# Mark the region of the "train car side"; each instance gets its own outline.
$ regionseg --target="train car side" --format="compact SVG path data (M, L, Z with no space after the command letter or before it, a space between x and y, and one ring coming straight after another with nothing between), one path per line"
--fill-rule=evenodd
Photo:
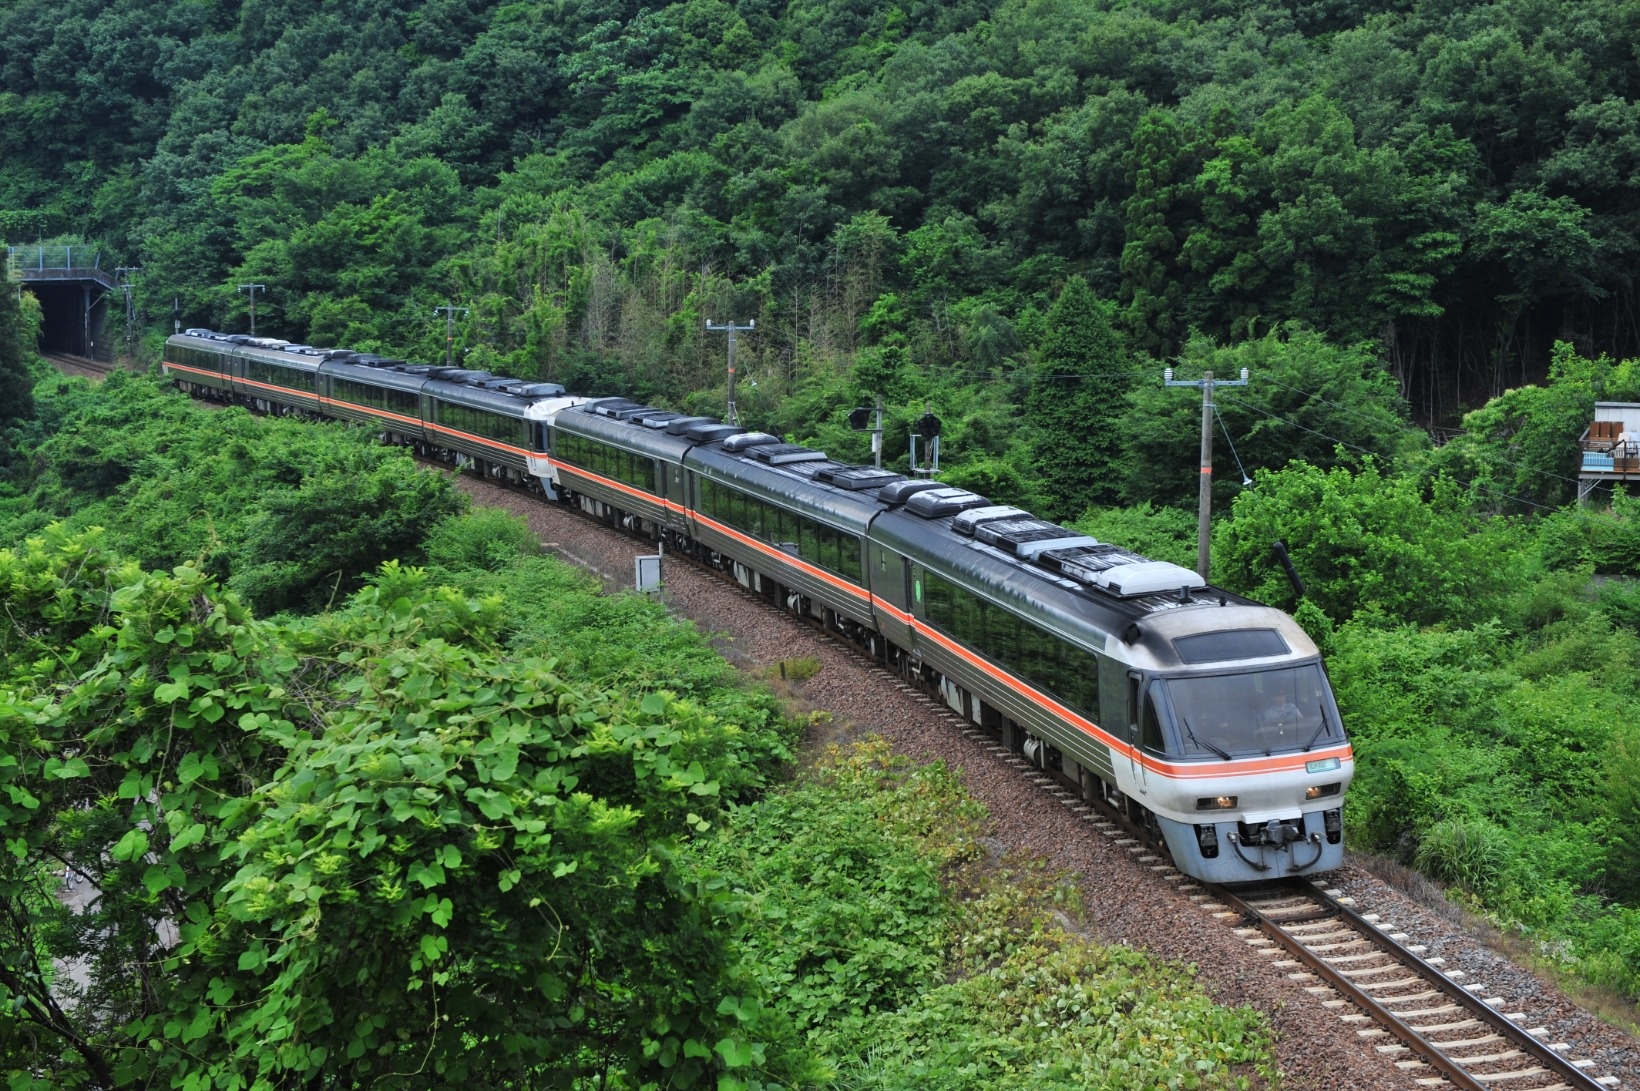
M952 708L1087 797L1105 800L1157 834L1181 869L1202 879L1233 882L1326 871L1342 862L1342 802L1354 759L1315 646L1289 616L1209 586L1188 570L1149 559L963 491L869 467L849 466L765 434L618 399L577 399L558 386L192 329L167 342L166 370L188 392L279 413L315 414L378 425L384 437L491 477L525 482L600 519L722 568L749 589L852 640L907 677L938 690Z

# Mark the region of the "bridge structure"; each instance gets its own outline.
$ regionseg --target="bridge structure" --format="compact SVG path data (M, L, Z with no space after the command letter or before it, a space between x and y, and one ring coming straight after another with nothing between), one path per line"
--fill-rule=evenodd
M39 346L42 352L72 355L112 363L116 337L105 330L110 301L120 288L116 272L102 267L100 250L93 245L7 246L7 279L25 286L40 300L44 319Z

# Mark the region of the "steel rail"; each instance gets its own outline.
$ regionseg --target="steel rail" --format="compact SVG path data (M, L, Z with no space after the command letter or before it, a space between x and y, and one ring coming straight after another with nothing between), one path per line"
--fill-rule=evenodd
M1449 1057L1440 1044L1375 999L1282 928L1281 924L1337 919L1356 931L1389 959L1433 985L1472 1016L1576 1091L1609 1091L1606 1086L1432 964L1417 955L1372 922L1308 882L1298 880L1238 891L1203 884L1217 899L1257 922L1261 931L1402 1042L1430 1066L1463 1091L1497 1090L1498 1082L1471 1074L1461 1058ZM1276 917L1246 901L1244 896L1266 892L1290 892L1317 903L1322 911L1299 917Z
M63 366L96 372L100 374L108 374L117 369L115 365L106 363L86 357L63 353L50 353L40 352L40 357L54 366Z

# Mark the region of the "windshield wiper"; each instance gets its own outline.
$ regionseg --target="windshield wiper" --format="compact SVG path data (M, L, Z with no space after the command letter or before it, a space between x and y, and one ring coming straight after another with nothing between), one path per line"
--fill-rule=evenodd
M1323 734L1328 732L1330 724L1324 708L1320 712L1320 724L1307 743L1302 748L1304 752L1309 752L1317 741Z
M1187 717L1180 716L1186 730L1187 738L1200 748L1210 750L1225 760L1233 760L1228 752L1211 742L1203 742L1196 738Z

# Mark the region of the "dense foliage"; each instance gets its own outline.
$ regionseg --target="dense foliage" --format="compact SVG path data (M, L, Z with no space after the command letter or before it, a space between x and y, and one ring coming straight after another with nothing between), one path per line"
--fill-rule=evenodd
M725 722L705 704L669 693L610 690L557 674L552 660L504 654L502 601L434 588L420 572L390 565L342 610L280 626L258 621L193 566L151 574L108 553L99 535L51 529L21 550L0 550L8 625L2 647L7 851L0 865L5 921L1 1039L14 1087L137 1086L156 1078L177 1086L444 1086L561 1080L612 1073L686 1083L705 1071L780 1070L779 1058L765 1058L756 999L741 1001L730 950L734 900L675 864L680 841L760 780L757 766L786 753L771 716ZM95 893L60 901L54 894L66 874Z
M6 284L0 284L0 430L0 466L10 462L13 445L8 433L12 428L34 417L33 385L36 379L35 364L35 346L40 323L39 307L32 295L12 291Z
M488 0L353 0L316 6L283 0L8 0L0 6L0 234L17 241L74 230L107 240L124 264L142 265L138 296L156 318L181 294L185 321L226 326L243 312L242 280L270 283L265 322L292 337L436 352L442 341L430 307L451 300L474 308L460 345L485 364L674 400L716 382L718 352L701 319L759 319L746 344L748 372L784 391L807 369L897 337L918 364L990 370L1037 346L1042 315L1068 273L1081 274L1141 350L1168 357L1199 333L1235 342L1296 320L1346 343L1376 339L1421 415L1439 419L1544 373L1552 338L1570 336L1588 353L1640 354L1632 277L1637 209L1635 13L1610 0L1507 0L1459 5L1423 0L1231 5L1207 0L1077 3L1000 0L902 4L809 0L784 6L722 0L524 5Z
M913 768L878 741L841 754L833 749L795 789L736 810L719 838L696 845L701 857L723 871L747 898L747 921L741 935L748 968L836 1071L838 1086L879 1089L1119 1089L1140 1086L1243 1087L1250 1069L1271 1073L1267 1031L1256 1012L1215 1008L1186 975L1123 947L1096 947L1073 933L1079 904L1073 886L1022 861L987 862L979 847L982 814L941 765ZM960 901L951 900L949 886L964 892Z
M255 416L241 409L209 411L169 392L152 379L116 373L97 389L80 379L54 379L42 388L51 432L34 450L35 458L13 475L9 495L0 501L0 527L6 540L18 541L56 519L78 527L110 527L110 547L147 567L170 567L190 560L204 573L229 585L258 611L311 610L344 601L379 564L390 559L421 560L421 541L440 520L465 509L466 501L444 475L420 469L405 451L380 446L371 430Z

